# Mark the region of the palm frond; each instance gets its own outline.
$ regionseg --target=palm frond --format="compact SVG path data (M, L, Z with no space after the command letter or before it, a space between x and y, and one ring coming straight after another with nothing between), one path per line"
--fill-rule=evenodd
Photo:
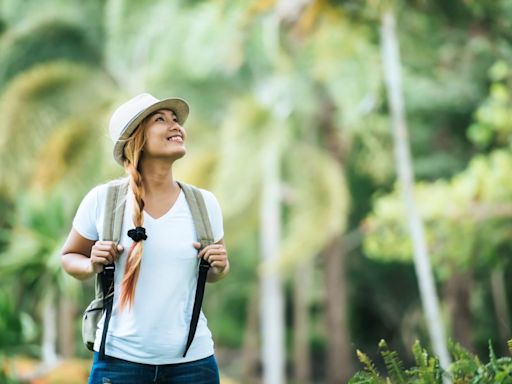
M307 257L315 256L337 235L344 231L348 212L348 193L343 171L335 159L319 149L307 144L296 144L286 152L285 165L288 169L285 197L285 207L288 218L285 229L283 242L279 260L278 268L283 270Z
M265 149L269 147L267 143L272 134L271 117L268 111L263 108L251 97L243 97L233 103L220 131L220 136L222 145L219 149L219 159L212 189L218 193L220 200L230 204L222 204L225 210L224 215L228 217L242 212L250 206L256 199L259 193L262 175L265 170L263 164Z
M22 28L9 30L0 41L0 88L6 85L10 79L36 65L58 60L63 60L95 65L100 59L100 52L91 46L81 28L71 23L67 20L51 18L46 20L33 20Z
M64 62L57 62L48 64L42 64L22 73L13 80L5 91L0 102L0 160L4 165L4 171L0 177L0 187L11 194L27 184L32 174L33 166L39 152L59 123L73 115L85 115L92 110L97 110L98 105L105 105L109 93L108 82L96 73L85 67L76 64Z

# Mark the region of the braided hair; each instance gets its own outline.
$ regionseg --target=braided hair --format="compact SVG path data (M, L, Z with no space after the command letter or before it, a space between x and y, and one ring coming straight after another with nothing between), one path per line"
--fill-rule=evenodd
M139 171L139 162L142 154L142 150L146 141L144 123L143 121L128 140L124 148L124 167L129 176L129 185L133 193L134 200L132 220L136 227L143 227L144 221L143 208L144 210L144 187L141 173ZM143 241L136 241L134 240L128 252L124 276L121 283L120 302L120 308L130 307L134 299L135 291L140 269L143 251Z

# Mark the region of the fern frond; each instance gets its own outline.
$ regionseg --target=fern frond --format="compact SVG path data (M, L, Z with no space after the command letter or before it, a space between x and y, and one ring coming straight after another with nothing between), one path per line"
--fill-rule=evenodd
M510 354L512 354L512 339L507 342L507 343Z
M430 356L426 349L422 348L421 344L417 339L412 349L416 364L408 373L412 377L418 379L421 384L442 384L443 369L440 366L439 359L434 356Z
M372 360L364 353L359 350L356 351L359 360L364 366L365 371L369 374L371 379L375 382L377 383L381 381L381 378Z
M348 384L378 384L379 382L375 380L372 376L372 375L367 372L363 371L360 371L355 374L348 382Z
M481 362L478 357L473 355L459 344L450 339L448 342L448 348L453 357L453 363L450 370L452 375L453 381L462 383L471 382L471 381L479 371L485 370L484 366Z
M418 368L424 368L428 367L428 353L422 348L420 343L417 339L413 345L412 350L415 361Z
M497 366L497 360L496 355L492 346L492 344L491 340L488 341L489 351L489 362L493 370L496 370Z
M384 360L387 370L389 376L394 384L407 383L406 373L402 361L400 360L396 351L391 351L385 341L381 340L379 343L380 353Z

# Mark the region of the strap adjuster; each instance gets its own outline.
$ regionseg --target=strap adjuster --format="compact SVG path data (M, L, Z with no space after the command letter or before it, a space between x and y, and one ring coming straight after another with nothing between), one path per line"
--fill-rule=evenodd
M115 271L115 264L112 263L104 266L103 273L106 275L113 275Z

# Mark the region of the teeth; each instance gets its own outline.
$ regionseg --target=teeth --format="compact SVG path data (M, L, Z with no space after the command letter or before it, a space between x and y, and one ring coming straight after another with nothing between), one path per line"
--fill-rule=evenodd
M178 136L174 136L173 138L172 136L169 140L176 142L182 142L182 138Z

